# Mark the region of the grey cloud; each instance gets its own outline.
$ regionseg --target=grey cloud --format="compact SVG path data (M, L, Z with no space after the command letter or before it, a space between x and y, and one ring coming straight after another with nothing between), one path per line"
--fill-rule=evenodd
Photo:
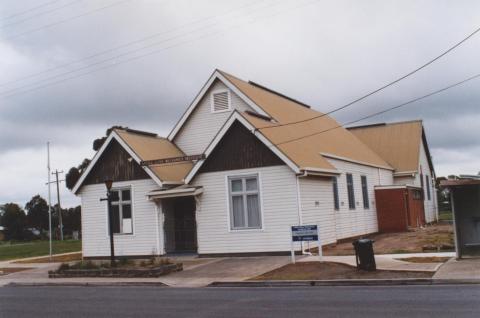
M246 15L260 16L272 14L283 8L294 7L311 1L283 0L257 1L250 9L251 0L233 1L170 1L138 0L19 37L11 36L114 2L85 0L76 5L0 31L0 54L5 58L0 61L0 85L5 82L75 60L153 34L178 28L175 32L145 42L150 44L172 36L179 36L153 49L179 44L170 49L38 90L5 99L1 97L5 90L30 83L42 83L43 76L6 87L0 86L0 157L13 156L22 164L22 151L36 151L42 156L46 139L63 148L60 165L67 168L91 154L91 141L104 133L105 129L115 124L153 131L166 135L214 69L219 68L245 79L250 79L305 102L324 112L350 101L408 72L446 49L477 27L480 4L476 1L453 2L449 1L324 1L262 19L241 18ZM480 143L476 138L479 129L468 119L478 116L479 84L479 80L393 112L358 123L418 119L424 120L432 151L452 161L445 149L475 154ZM424 94L480 72L480 64L476 53L480 48L479 34L450 54L408 79L334 116L340 122L346 122ZM40 4L39 0L1 2L0 17ZM442 160L439 173L450 173L454 166ZM476 156L467 156L464 161L465 167L473 167ZM43 183L43 179L31 178L29 190ZM64 71L85 66L101 58L73 65ZM87 149L71 158L68 149ZM223 32L215 36L205 36L209 30ZM192 22L211 16L215 18L202 22ZM204 26L204 31L193 31Z

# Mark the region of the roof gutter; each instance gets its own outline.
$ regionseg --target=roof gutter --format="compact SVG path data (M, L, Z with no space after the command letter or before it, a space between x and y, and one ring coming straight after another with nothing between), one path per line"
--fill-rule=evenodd
M394 172L393 175L395 177L415 177L415 175L419 172L417 171L403 171L399 172Z
M321 155L328 158L340 160L353 163L371 167L384 169L393 171L395 169L389 166L385 166L374 164L369 163L352 159L346 157L338 156L328 153L320 153L320 155Z
M330 177L339 175L342 174L338 171L333 169L323 169L311 167L303 167L301 168L300 169L300 174L298 174L299 177L316 176Z

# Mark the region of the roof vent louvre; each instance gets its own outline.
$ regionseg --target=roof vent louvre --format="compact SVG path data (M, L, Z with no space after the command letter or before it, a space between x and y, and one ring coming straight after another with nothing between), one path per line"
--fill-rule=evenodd
M230 108L230 99L229 92L227 91L220 91L218 92L213 92L212 95L212 110L213 112L217 112L228 111Z

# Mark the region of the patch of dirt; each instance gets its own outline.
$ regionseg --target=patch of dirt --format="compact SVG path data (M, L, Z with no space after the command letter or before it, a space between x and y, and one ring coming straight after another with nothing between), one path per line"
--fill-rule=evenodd
M343 264L328 262L301 262L294 264L290 264L285 266L263 274L250 280L319 280L342 279L378 279L413 278L431 278L434 273L425 272L403 271L392 271L380 270L368 272L359 270L354 267Z
M453 233L453 228L451 224L443 224L438 224L428 225L424 228L415 228L408 232L392 233L386 233L366 235L363 237L372 239L375 241L373 245L375 254L419 253L424 252L423 247L425 246L436 247L431 250L437 252L439 249L446 250L441 247L449 246L453 246L454 242ZM354 255L354 251L352 243L354 239L344 241L333 246L325 247L323 253L328 256L349 255Z
M82 254L80 251L79 253L75 253L66 255L54 256L52 258L52 262L63 262L80 261L82 258ZM47 257L42 257L26 260L13 262L16 263L22 264L37 263L50 263L50 259L48 255Z
M0 268L0 276L22 271L32 269L30 268Z
M443 263L452 258L449 257L412 257L408 258L398 258L397 260L409 262L414 263Z

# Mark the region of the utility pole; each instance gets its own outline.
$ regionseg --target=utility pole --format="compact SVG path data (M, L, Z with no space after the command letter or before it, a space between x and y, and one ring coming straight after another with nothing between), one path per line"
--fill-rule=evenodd
M47 142L47 162L48 180L47 184L48 186L48 204L49 224L49 257L50 263L52 260L52 227L51 206L51 192L50 183L51 185L50 178L51 174L50 169L50 142Z
M59 182L63 181L64 180L59 180L58 175L59 173L63 173L63 171L58 171L58 169L56 169L55 172L51 173L55 175L56 179L55 184L56 182L57 198L57 206L59 222L60 234L60 239L62 242L64 238L63 235L63 225L61 208L60 199Z

